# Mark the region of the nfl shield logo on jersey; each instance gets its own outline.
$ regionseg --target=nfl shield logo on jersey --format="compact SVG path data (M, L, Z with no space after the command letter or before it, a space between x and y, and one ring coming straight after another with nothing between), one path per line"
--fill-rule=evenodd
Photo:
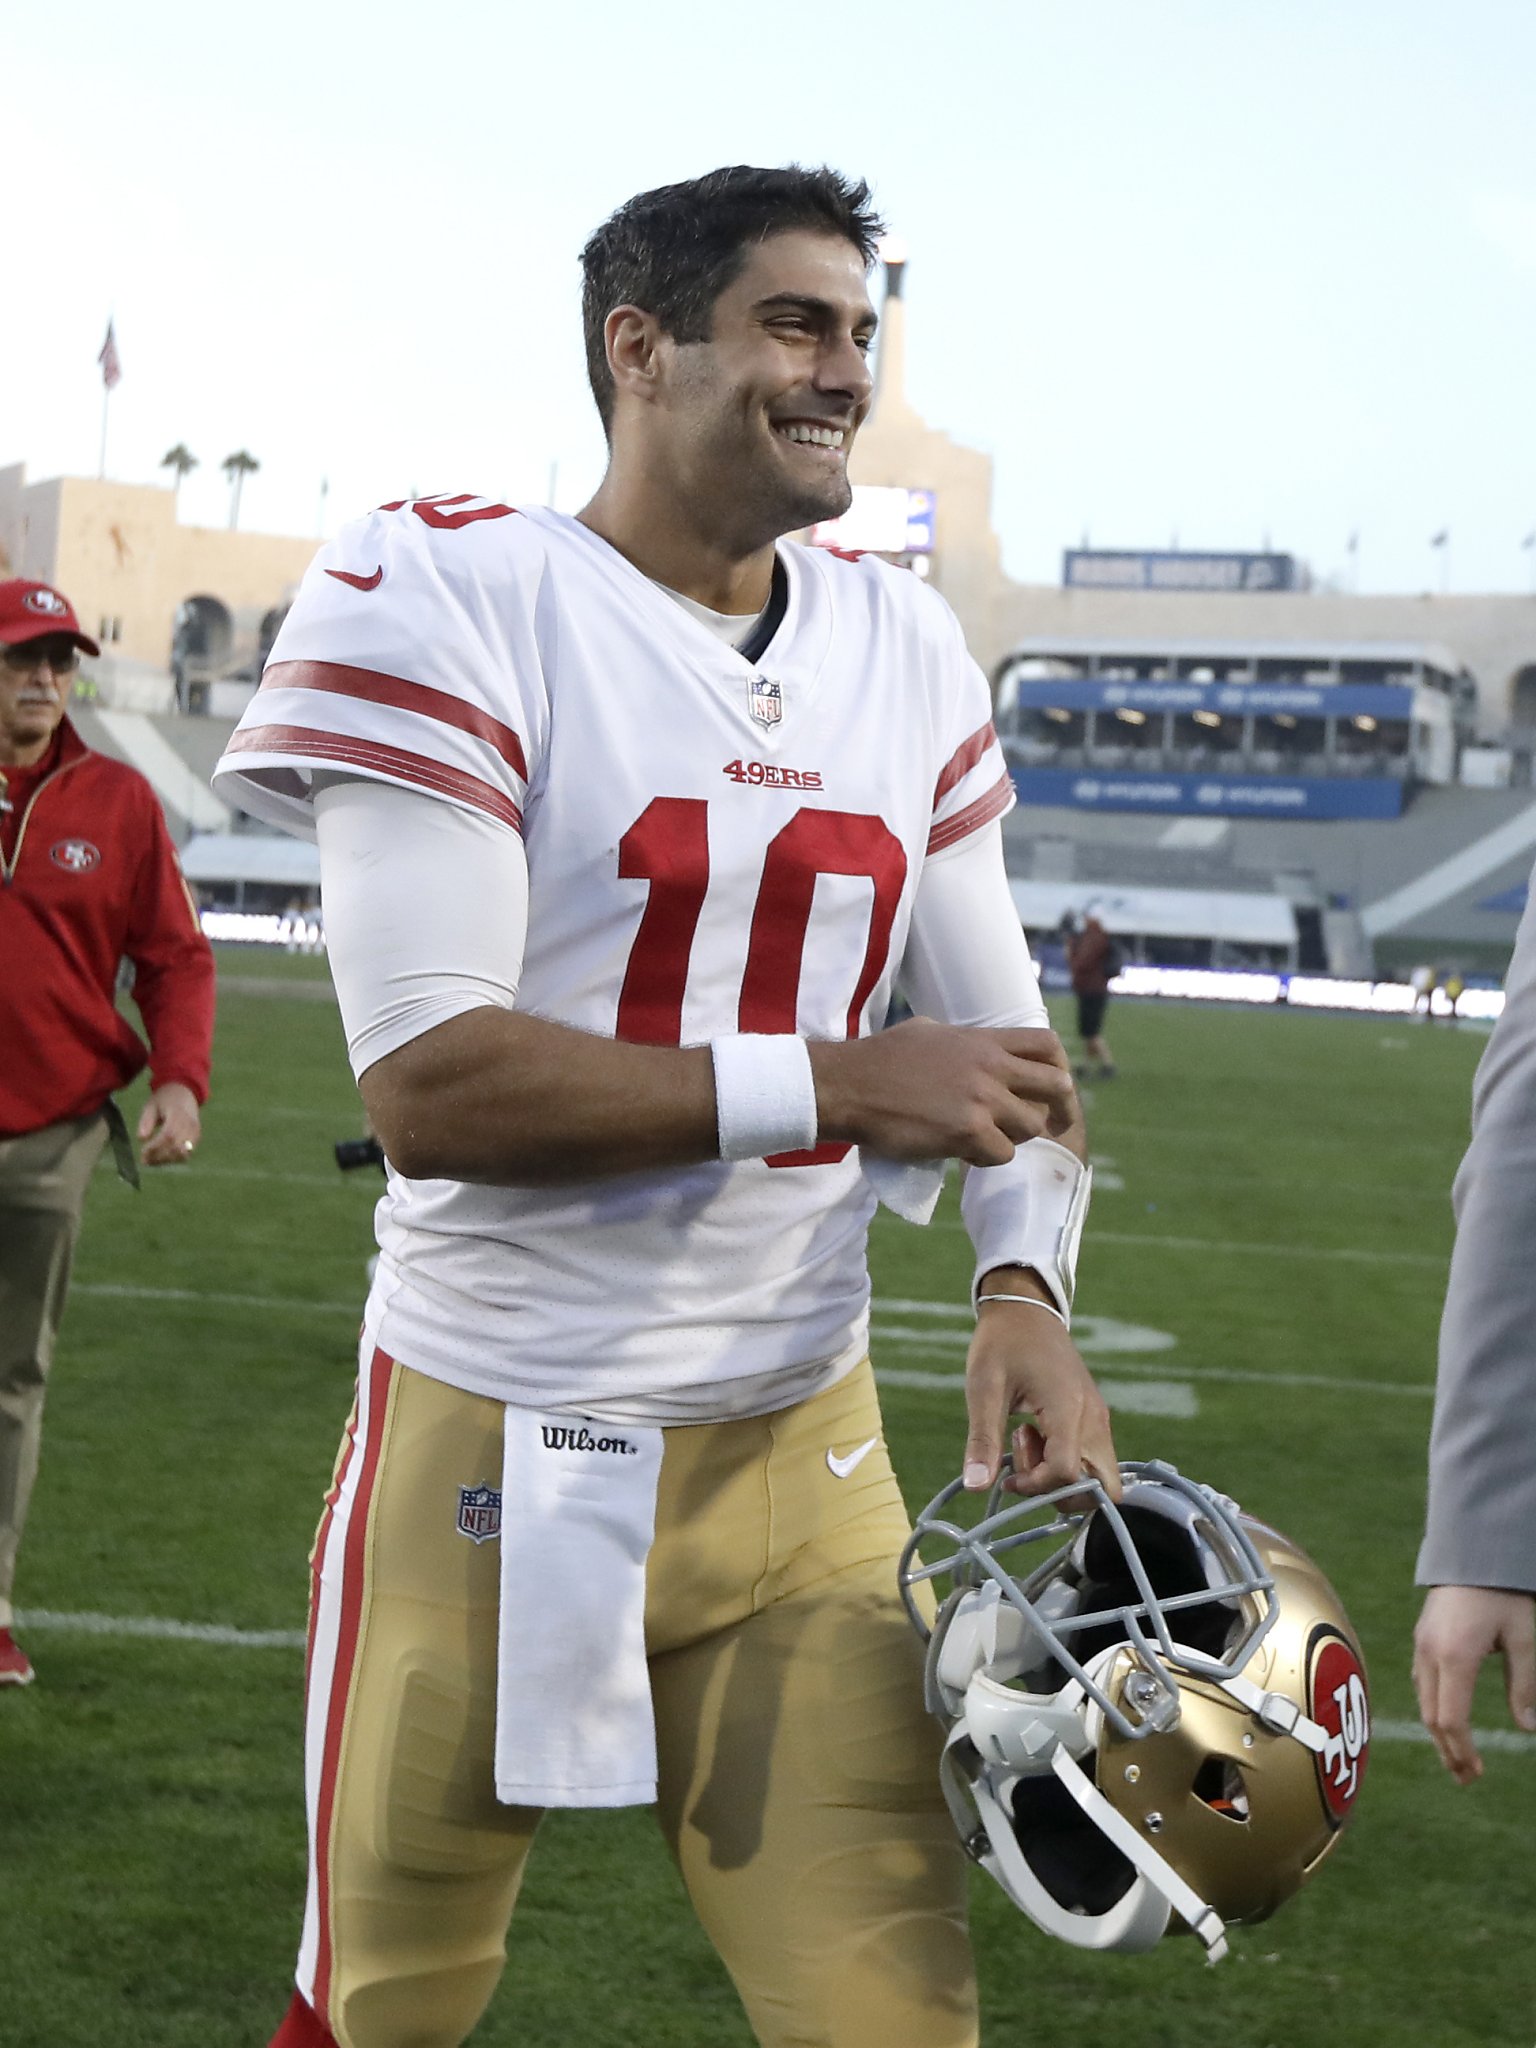
M754 672L748 691L750 716L763 727L775 727L782 718L782 697L779 683Z
M456 1529L477 1544L498 1537L501 1529L501 1491L486 1485L475 1487L460 1487Z

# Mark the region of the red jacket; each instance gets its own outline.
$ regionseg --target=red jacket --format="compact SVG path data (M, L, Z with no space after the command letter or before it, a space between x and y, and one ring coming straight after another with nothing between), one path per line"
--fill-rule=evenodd
M1104 994L1108 992L1110 977L1108 966L1112 943L1109 934L1100 926L1086 927L1069 942L1067 949L1072 989L1077 994Z
M5 770L13 809L0 813L0 1137L13 1137L93 1112L150 1062L153 1083L184 1082L201 1103L207 1095L214 1009L214 966L157 799L148 781L133 769L88 749L66 718L45 760L32 770ZM149 1035L149 1051L115 1005L117 974L123 955L135 964L134 997Z

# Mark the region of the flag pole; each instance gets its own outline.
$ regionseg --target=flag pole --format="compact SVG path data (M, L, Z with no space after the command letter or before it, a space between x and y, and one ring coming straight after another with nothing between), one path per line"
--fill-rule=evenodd
M121 376L121 366L115 338L115 321L110 315L105 339L97 360L102 372L103 392L102 420L98 472L98 480L105 480L109 405L111 394Z

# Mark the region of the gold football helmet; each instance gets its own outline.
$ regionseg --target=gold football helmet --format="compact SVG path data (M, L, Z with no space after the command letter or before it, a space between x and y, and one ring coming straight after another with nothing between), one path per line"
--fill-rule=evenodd
M1124 1496L1118 1507L1091 1478L1033 1499L1004 1492L1001 1479L968 1527L963 1483L952 1482L920 1513L901 1562L901 1595L927 1647L926 1700L947 1731L941 1769L946 1796L968 1850L1042 1929L1078 1947L1139 1952L1186 1925L1202 1938L1211 1962L1226 1954L1226 1924L1265 1919L1313 1873L1354 1811L1369 1751L1369 1706L1361 1648L1338 1597L1313 1562L1284 1537L1163 1462L1122 1465Z

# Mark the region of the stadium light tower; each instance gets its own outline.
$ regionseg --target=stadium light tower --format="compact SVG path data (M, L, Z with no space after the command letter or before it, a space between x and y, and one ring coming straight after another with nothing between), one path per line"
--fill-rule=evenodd
M884 273L884 291L876 369L876 399L887 404L905 407L905 312L903 289L908 255L906 242L899 237L888 234L879 241L877 251Z

